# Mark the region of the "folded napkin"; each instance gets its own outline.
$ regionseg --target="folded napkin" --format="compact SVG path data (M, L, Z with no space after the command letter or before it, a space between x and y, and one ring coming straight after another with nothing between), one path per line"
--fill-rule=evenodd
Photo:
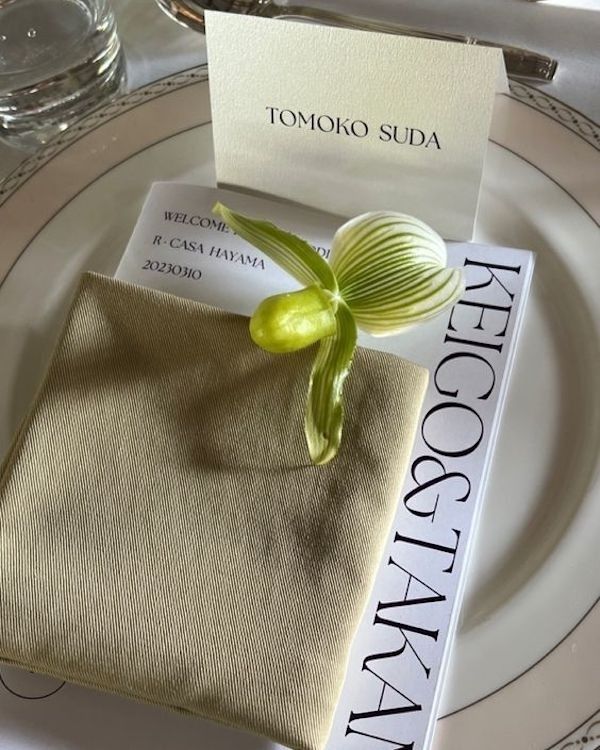
M282 356L269 355L250 343L247 319L166 294L89 273L83 278L43 386L4 463L0 477L0 659L56 677L203 716L251 730L297 749L318 750L326 741L356 627L361 617L401 488L428 374L421 368L390 355L359 349L346 390L347 415L342 446L336 459L324 467L311 466L303 432L303 412L313 352Z

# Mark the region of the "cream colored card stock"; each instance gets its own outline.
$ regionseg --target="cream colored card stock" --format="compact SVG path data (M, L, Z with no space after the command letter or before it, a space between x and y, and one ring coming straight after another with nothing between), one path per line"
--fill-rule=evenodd
M507 86L502 55L498 49L207 11L206 23L217 179L220 186L275 196L344 216L353 216L369 210L388 209L413 214L431 224L447 239L471 239L495 94Z

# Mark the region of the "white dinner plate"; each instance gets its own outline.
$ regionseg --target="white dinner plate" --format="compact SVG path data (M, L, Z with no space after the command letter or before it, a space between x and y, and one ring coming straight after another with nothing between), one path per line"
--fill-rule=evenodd
M600 193L600 128L575 111L524 84L512 84L512 96L499 96L484 175L476 241L533 249L539 254L534 283L490 479L442 713L434 743L438 750L540 750L600 746L600 642L600 490L598 459L600 452ZM5 451L40 382L71 292L82 269L112 273L123 251L151 181L160 179L215 184L206 69L199 68L156 82L94 113L26 162L0 186L0 453ZM146 750L225 747L264 748L270 743L207 722L185 719L163 711L4 667L0 669L0 747L54 750L142 747Z

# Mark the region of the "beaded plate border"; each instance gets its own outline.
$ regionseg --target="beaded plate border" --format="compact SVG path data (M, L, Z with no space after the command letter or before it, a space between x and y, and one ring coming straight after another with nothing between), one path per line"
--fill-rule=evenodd
M158 80L100 107L50 141L47 145L25 160L0 183L0 206L34 173L76 141L105 122L118 116L122 113L168 93L175 89L180 89L208 79L208 65L204 64ZM561 124L596 149L600 151L600 126L590 119L562 102L535 88L524 83L510 81L510 97L533 108Z
M600 709L587 719L568 735L564 737L555 744L551 746L548 750L600 750Z
M510 93L513 98L534 108L567 128L598 150L600 150L600 125L576 110L542 91L526 84L510 80Z

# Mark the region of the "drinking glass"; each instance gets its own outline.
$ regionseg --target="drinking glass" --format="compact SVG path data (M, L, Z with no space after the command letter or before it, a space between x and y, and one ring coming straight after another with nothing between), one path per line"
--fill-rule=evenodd
M116 28L114 13L107 0L0 0L0 138L23 148L39 145L107 98L120 90L124 83L124 60Z

